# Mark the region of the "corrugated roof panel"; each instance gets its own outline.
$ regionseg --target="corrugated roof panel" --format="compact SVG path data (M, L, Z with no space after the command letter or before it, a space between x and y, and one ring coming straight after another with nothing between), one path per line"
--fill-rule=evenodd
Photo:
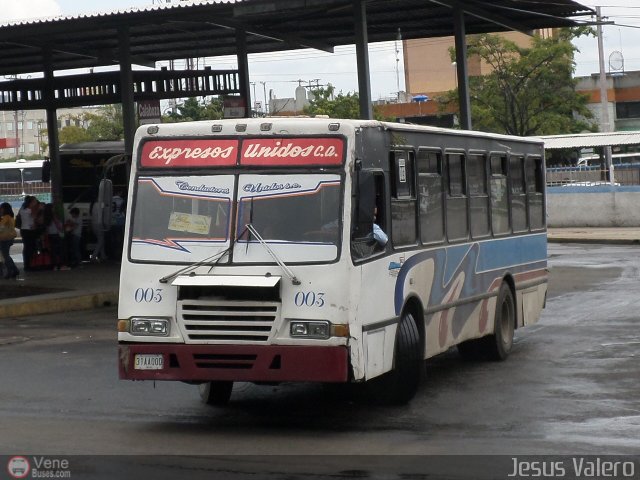
M0 75L32 74L43 70L46 55L50 52L52 69L57 70L110 66L120 61L118 48L121 33L127 32L130 39L132 57L145 66L159 61L193 57L217 57L237 54L235 29L247 31L247 52L251 54L311 47L328 51L337 45L353 45L353 0L196 0L198 1L156 5L106 12L27 20L0 25ZM454 34L450 7L421 0L366 1L369 42L396 41L399 26L404 39L439 37ZM577 21L573 17L588 14L591 10L572 0L474 0L474 8L484 12L479 16L466 15L466 30L469 34L504 30L509 27L489 21L495 16L498 20L507 18L516 26L525 30L546 27L551 28L574 25Z
M545 142L545 149L579 148L584 147L612 146L621 145L640 144L640 131L625 131L623 132L595 133L563 135L543 136L539 137Z
M7 22L0 22L0 27L6 27L28 25L40 24L70 20L76 20L83 19L104 17L123 14L145 12L185 8L196 5L213 5L227 3L240 3L244 0L193 0L185 2L155 5L153 4L147 6L135 7L106 11L99 11L83 13L75 15L65 15L49 17L32 18Z

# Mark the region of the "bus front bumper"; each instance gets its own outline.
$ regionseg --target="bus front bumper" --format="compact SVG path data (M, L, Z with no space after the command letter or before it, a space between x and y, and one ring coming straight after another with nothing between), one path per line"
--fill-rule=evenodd
M119 375L123 380L212 381L221 380L259 382L304 381L321 382L346 382L348 378L348 348L343 346L332 347L281 346L275 345L209 345L177 344L134 344L120 343L119 348Z

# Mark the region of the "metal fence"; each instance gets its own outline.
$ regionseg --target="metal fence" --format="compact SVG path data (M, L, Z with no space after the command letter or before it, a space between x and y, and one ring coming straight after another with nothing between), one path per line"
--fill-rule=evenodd
M2 182L0 185L0 200L4 202L8 202L14 205L19 202L21 203L26 195L30 195L35 196L39 200L46 203L51 202L51 187L50 183L36 182Z
M609 171L605 169L604 170L597 167L552 167L546 169L546 182L547 186L590 186L610 184ZM631 167L625 166L614 167L614 185L640 185L640 166Z

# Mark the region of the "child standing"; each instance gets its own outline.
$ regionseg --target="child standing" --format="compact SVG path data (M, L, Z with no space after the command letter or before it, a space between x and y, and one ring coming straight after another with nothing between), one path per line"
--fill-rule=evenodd
M80 217L79 208L75 207L70 210L70 218L67 219L65 223L65 239L67 239L67 246L69 254L69 266L73 268L79 266L82 258L81 253L81 246L82 224Z

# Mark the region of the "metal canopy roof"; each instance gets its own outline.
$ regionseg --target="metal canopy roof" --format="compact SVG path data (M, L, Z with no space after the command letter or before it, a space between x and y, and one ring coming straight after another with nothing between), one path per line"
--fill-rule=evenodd
M354 44L354 0L248 0L232 2L206 0L198 3L151 7L106 13L11 23L0 25L0 75L42 72L44 63L44 53L48 48L52 51L53 70L94 67L118 64L119 29L129 29L133 63L150 66L161 60L236 55L236 29L248 31L247 45L248 53L268 52L310 47L330 51L334 46ZM511 29L525 31L541 28L569 26L574 24L572 17L592 14L591 10L571 0L368 0L366 4L369 42L396 40L400 26L403 39L449 36L454 34L452 10L456 6L465 10L466 30L468 34L498 31Z
M640 131L622 131L618 132L594 133L543 136L539 137L545 142L545 149L555 149L593 147L623 145L640 144Z

